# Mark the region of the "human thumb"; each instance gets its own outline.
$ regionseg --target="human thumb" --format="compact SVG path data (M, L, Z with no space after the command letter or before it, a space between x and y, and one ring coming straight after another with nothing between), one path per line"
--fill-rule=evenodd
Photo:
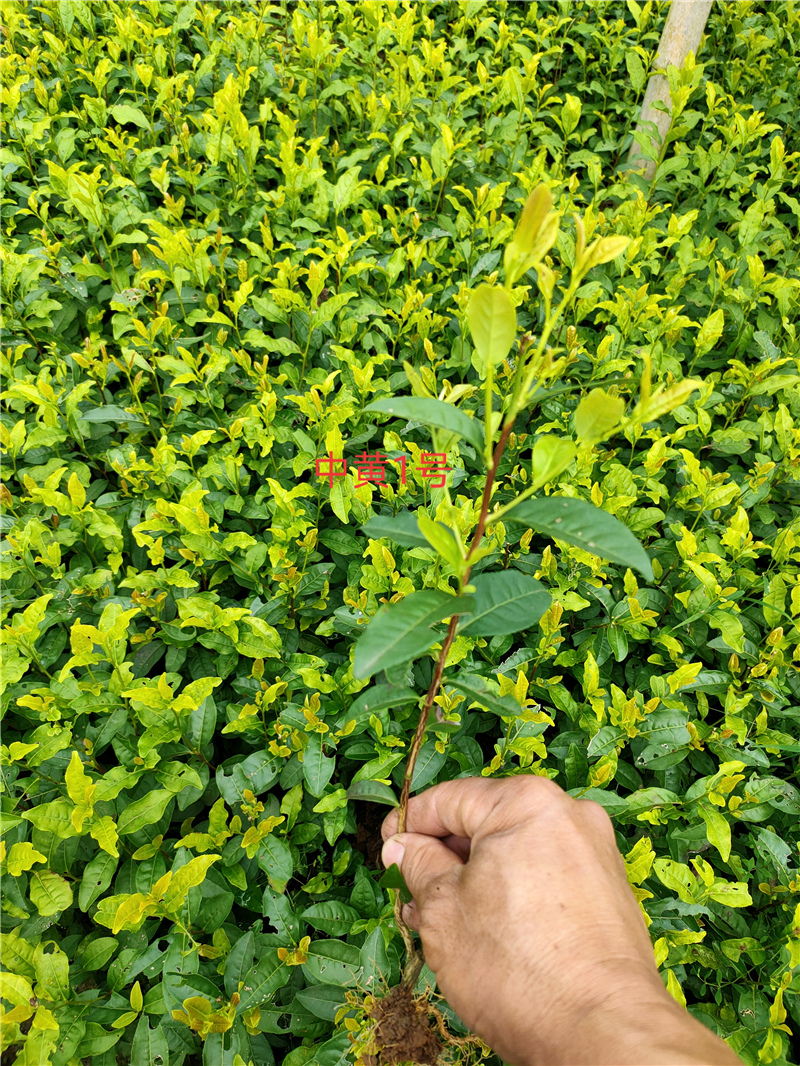
M424 906L425 900L434 882L464 865L463 861L440 838L414 833L403 833L392 836L384 843L382 851L382 861L385 867L397 864L410 891L419 907Z

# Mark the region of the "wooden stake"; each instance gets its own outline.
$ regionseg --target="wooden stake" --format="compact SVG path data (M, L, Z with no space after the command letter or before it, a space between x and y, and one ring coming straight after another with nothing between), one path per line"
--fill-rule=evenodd
M682 68L689 53L697 54L713 0L672 0L654 64L654 72L649 80L636 133L642 131L646 122L656 123L662 145L670 126L672 112L655 110L652 105L660 101L669 109L671 105L669 86L665 71L670 65ZM641 154L641 146L635 134L628 158L629 167L642 172L647 181L653 179L657 164Z

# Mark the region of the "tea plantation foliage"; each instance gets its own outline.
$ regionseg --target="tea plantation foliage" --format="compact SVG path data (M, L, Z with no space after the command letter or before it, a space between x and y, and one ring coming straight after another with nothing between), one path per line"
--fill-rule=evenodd
M531 446L541 433L575 438L575 405L594 388L636 406L650 366L653 388L694 376L700 386L671 412L597 443L578 441L573 462L538 493L587 500L622 520L647 548L653 579L517 524L495 522L475 571L535 576L549 594L539 623L511 635L455 636L433 722L415 772L414 790L461 775L544 774L610 811L667 988L751 1064L800 1062L800 791L800 402L798 348L798 7L790 2L714 4L698 61L671 75L675 120L652 184L622 169L668 5L641 3L162 2L62 2L5 4L3 196L3 550L2 945L5 1059L29 1066L343 1064L361 1023L343 998L397 983L403 950L376 855L381 805L402 779L404 759L439 647L367 679L353 676L355 642L380 605L423 589L452 591L452 569L398 511L438 516L468 538L477 520L485 467L476 442L436 429L453 506L418 468L432 428L365 408L393 396L439 397L481 426L486 371L465 323L470 291L496 278L528 192L546 183L563 221L547 263L558 293L576 256L576 214L590 237L628 236L627 250L589 273L551 344L562 375L521 413L500 469L493 504L503 505L531 482ZM520 335L541 330L543 301L532 269L514 287ZM352 461L379 450L389 458L386 483L355 486ZM348 476L317 477L315 461L328 455L350 461ZM513 360L495 368L499 391L514 373Z

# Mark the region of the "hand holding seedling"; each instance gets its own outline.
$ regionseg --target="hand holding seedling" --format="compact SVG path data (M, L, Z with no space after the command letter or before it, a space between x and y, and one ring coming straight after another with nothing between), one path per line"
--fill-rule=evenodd
M406 833L396 834L398 812L388 815L383 827L383 863L397 863L414 898L402 913L407 925L420 934L427 964L436 975L440 990L461 1019L510 1064L636 1064L640 1066L734 1066L740 1061L727 1046L670 998L660 979L642 913L630 889L609 818L598 804L572 799L548 779L532 776L501 780L467 779L443 783L409 800Z

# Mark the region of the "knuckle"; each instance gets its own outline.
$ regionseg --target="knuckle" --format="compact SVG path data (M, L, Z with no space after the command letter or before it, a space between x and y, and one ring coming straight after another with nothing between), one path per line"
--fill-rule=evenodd
M603 834L612 839L614 838L614 830L612 821L606 810L599 804L594 801L588 800L581 801L581 810L585 817L589 819L594 830Z
M516 803L535 804L539 809L544 804L556 802L564 796L564 792L556 783L545 777L531 774L507 779L506 791L509 801Z

